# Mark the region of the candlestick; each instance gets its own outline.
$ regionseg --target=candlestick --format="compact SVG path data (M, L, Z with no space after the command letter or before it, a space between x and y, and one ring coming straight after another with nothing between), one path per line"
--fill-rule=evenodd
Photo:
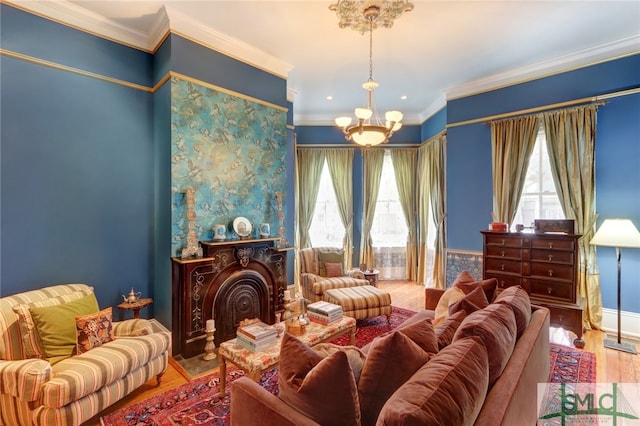
M212 319L210 319L206 321L206 326L205 331L215 331L215 321Z
M215 323L213 319L206 320L206 330L205 328L206 336L206 342L204 348L205 353L203 356L203 360L212 360L216 358L215 349L214 339L215 327Z
M291 298L290 292L289 290L285 290L284 293L284 300L290 300Z

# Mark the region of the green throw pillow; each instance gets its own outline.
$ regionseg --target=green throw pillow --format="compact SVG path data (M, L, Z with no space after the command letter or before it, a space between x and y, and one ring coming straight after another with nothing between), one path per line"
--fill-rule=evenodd
M76 346L76 316L91 314L99 311L98 304L94 294L92 293L79 299L58 305L42 307L30 307L29 309L46 356L52 364L74 354Z
M344 264L344 254L342 251L336 252L331 252L319 251L318 255L319 263L319 268L320 276L326 277L327 275L325 263L337 263Z

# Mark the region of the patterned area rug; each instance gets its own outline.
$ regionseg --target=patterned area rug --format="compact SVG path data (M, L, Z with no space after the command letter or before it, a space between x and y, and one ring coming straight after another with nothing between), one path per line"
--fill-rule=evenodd
M142 402L129 406L101 418L101 424L105 426L142 426L147 425L162 426L185 425L229 425L230 388L229 384L224 398L219 397L219 376L217 371ZM566 382L573 381L595 381L595 354L566 347L552 344L550 356L551 368L550 381ZM393 329L413 315L414 311L394 307L389 325L384 316L357 321L356 346L362 347L378 336ZM264 373L260 380L260 385L277 396L277 367ZM227 385L245 374L244 372L232 366L228 366ZM342 345L348 345L348 336L342 336L331 342Z

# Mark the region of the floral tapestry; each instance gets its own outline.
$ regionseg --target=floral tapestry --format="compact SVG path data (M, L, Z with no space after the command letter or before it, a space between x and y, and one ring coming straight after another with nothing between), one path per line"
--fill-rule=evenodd
M240 216L246 217L253 226L252 237L257 237L258 223L269 223L272 231L278 229L276 192L286 192L287 165L285 161L286 151L286 109L243 97L234 95L178 78L173 77L171 81L171 110L172 255L178 255L185 245L188 228L184 191L190 187L195 190L195 228L200 240L211 241L214 224L225 224L228 239L237 237L232 228L233 219Z

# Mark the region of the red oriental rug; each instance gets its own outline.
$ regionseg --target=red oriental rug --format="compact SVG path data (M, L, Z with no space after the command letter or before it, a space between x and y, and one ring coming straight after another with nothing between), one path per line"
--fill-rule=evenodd
M131 426L218 425L229 425L230 384L245 373L241 370L229 365L227 377L227 391L223 399L219 395L219 376L217 371L202 377L144 401L128 406L101 418L101 425L106 426ZM550 382L595 381L595 354L566 347L552 344L550 356L551 367ZM393 306L390 325L383 316L357 321L356 346L362 347L378 336L393 329L413 315L415 312ZM264 373L260 380L260 385L274 394L278 394L277 367ZM342 336L331 342L342 345L348 345L348 336Z

